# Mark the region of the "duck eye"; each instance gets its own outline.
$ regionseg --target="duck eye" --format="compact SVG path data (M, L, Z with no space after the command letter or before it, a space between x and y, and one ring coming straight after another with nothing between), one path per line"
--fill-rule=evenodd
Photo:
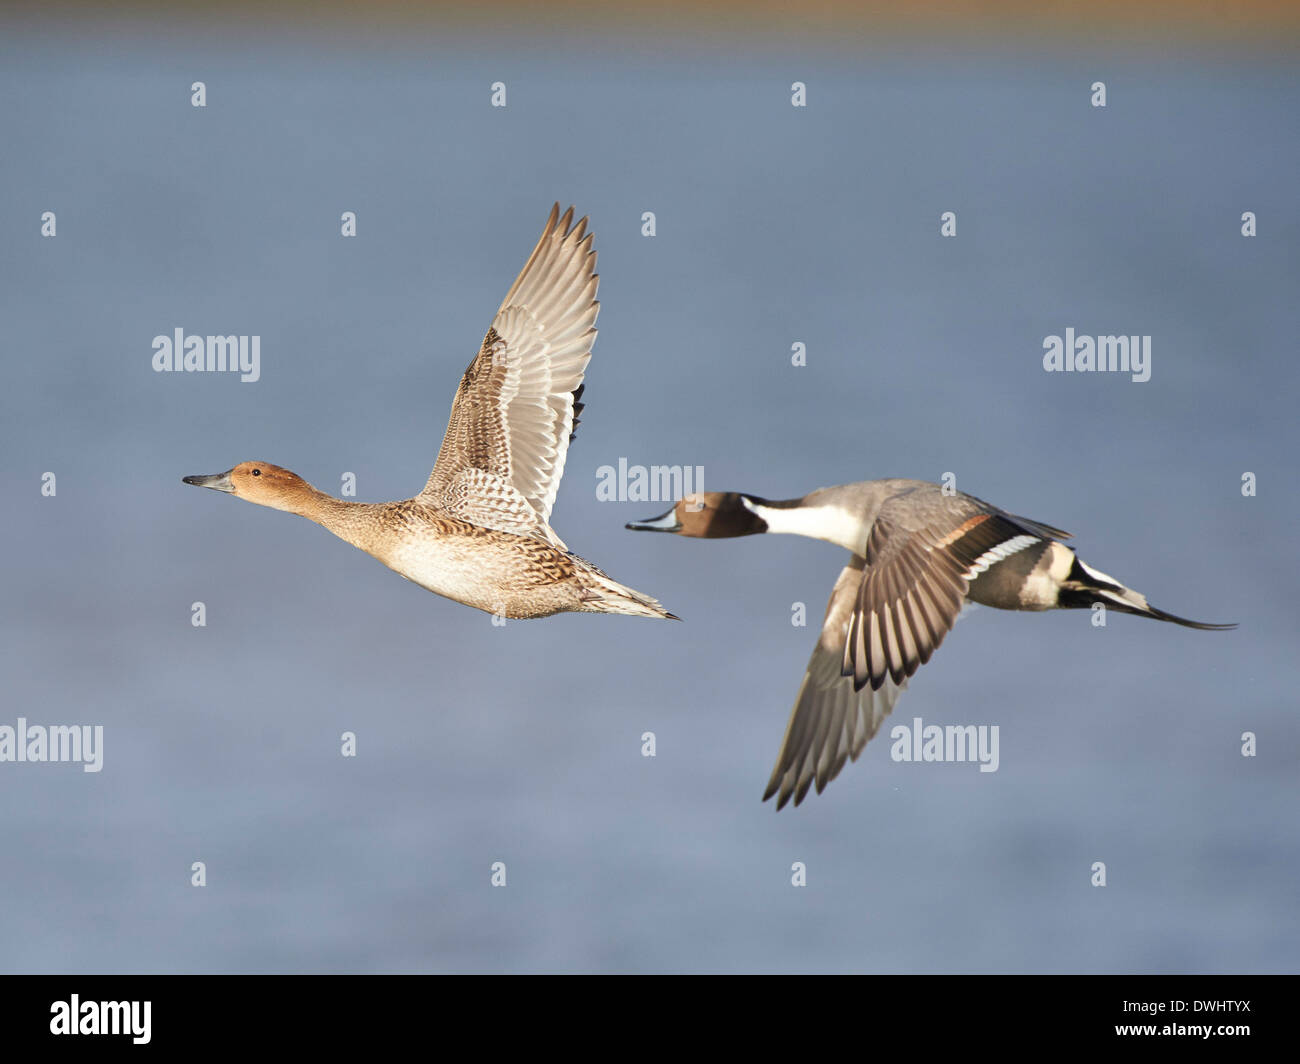
M252 472L252 476L261 476L261 470L255 468Z

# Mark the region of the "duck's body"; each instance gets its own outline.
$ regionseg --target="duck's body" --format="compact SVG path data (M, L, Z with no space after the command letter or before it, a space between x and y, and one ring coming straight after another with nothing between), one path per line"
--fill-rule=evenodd
M979 499L922 480L886 479L819 489L795 500L773 501L738 493L706 493L683 500L661 518L628 524L628 528L706 538L724 538L761 533L790 533L835 543L851 553L833 589L819 639L811 657L764 800L776 795L778 810L792 797L797 805L814 782L819 793L849 759L856 759L890 711L906 682L942 642L967 600L1008 611L1104 607L1204 630L1235 627L1190 621L1151 607L1144 596L1086 565L1064 542L1069 534L1049 525L1011 514Z
M401 534L380 544L375 556L391 568L426 589L484 611L517 618L547 616L561 611L582 609L583 590L580 575L588 563L540 539L489 529L442 515L438 509L411 500L391 505L384 517L404 529Z
M572 208L560 219L557 204L537 245L502 304L456 394L442 447L425 489L412 499L378 504L339 500L315 489L292 472L266 462L243 462L223 474L185 477L185 482L231 493L246 500L305 516L427 590L489 613L512 618L536 618L570 610L673 618L653 599L613 581L593 565L569 551L548 521L582 403L583 378L595 336L597 275L585 218L571 228Z
M971 521L972 543L964 544L964 553L973 553L974 542L987 543L994 552L966 582L964 597L978 604L1009 610L1045 610L1076 605L1061 600L1064 582L1072 566L1075 552L1055 540L1069 537L1069 532L1007 513L979 499L933 483L901 478L892 478L819 489L799 499L776 502L751 499L749 508L771 533L796 534L831 542L848 549L855 558L865 559L871 534L883 510L892 536L946 538Z

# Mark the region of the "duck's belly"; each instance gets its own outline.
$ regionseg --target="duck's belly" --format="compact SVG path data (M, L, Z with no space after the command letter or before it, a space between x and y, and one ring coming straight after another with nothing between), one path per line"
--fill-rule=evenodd
M400 544L378 560L426 590L501 617L539 617L572 608L569 599L577 600L577 587L571 587L572 567L560 563L566 556L547 545L503 532L484 541L483 537L447 537L428 543Z

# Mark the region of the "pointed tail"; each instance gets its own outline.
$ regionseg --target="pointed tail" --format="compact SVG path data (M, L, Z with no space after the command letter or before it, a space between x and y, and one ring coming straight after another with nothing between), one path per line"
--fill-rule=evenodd
M1236 623L1215 623L1199 622L1168 613L1149 604L1143 595L1126 587L1113 578L1089 567L1076 555L1070 573L1059 590L1059 605L1063 608L1090 608L1096 601L1102 601L1109 607L1123 612L1169 622L1198 630L1231 630L1237 627Z
M655 599L614 581L601 571L593 566L581 571L583 604L578 608L583 612L607 613L680 620L677 616L668 611Z

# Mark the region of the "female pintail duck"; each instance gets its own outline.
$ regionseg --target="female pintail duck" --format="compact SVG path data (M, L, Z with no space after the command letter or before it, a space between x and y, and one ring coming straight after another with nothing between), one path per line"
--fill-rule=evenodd
M582 404L583 378L596 334L598 277L586 217L572 227L572 207L560 218L556 203L538 243L502 303L478 353L462 377L436 464L421 494L404 501L376 504L343 501L322 493L290 471L266 462L246 461L221 474L185 477L183 482L226 492L251 502L307 517L425 589L478 609L512 618L544 617L566 610L676 619L654 599L620 584L569 550L548 522Z
M907 479L886 479L820 489L800 499L773 501L738 493L701 493L681 501L660 518L627 524L627 528L705 538L725 538L761 533L789 533L827 541L848 549L852 556L834 585L819 639L809 662L764 799L777 795L778 810L792 797L798 806L814 781L818 794L875 734L911 675L929 659L953 625L966 600L1007 610L1086 609L1101 601L1109 608L1200 629L1229 629L1236 625L1205 624L1178 617L1149 605L1144 596L1086 565L1062 540L1070 535L1049 525L1019 517L963 493L946 494L939 485Z

